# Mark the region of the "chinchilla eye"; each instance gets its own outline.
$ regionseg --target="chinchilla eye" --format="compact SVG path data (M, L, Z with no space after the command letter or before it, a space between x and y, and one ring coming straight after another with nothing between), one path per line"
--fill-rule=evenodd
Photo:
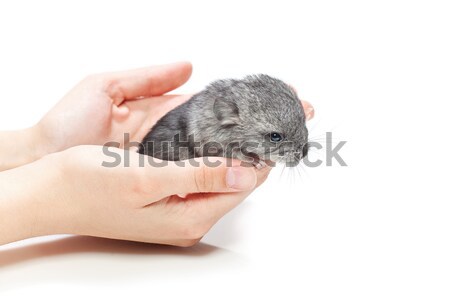
M275 132L271 132L273 133L270 133L270 140L273 142L279 142L283 140L283 136L279 133Z

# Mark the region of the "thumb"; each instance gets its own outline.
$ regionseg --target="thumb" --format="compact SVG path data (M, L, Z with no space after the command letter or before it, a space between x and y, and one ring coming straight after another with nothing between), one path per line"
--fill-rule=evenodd
M117 72L104 74L104 78L108 80L114 88L111 91L116 104L121 104L123 100L132 100L141 97L149 97L161 95L177 88L185 83L189 78L192 72L192 65L188 62L180 62L176 63L155 66L128 71ZM115 96L115 93L119 93L119 97Z
M153 180L157 180L160 184L157 191L160 198L176 194L199 193L234 192L252 190L255 186L257 182L256 170L252 167L248 167L240 166L241 162L237 160L228 160L223 158L209 157L212 159L204 158L198 158L184 161L172 162L168 162L167 166L152 169Z

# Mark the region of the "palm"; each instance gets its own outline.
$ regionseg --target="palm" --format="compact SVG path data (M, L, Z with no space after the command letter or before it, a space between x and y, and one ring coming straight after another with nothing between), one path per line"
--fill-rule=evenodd
M168 112L177 106L189 99L190 96L186 95L165 95L151 98L145 98L125 103L123 108L121 107L125 113L121 115L112 115L111 121L112 125L109 136L105 136L104 140L109 141L113 141L122 143L124 139L124 134L127 133L130 135L130 141L141 141L157 121Z
M189 79L192 69L191 63L176 63L171 64L129 71L90 76L84 80L71 91L42 119L38 126L39 133L49 141L48 151L58 151L79 145L102 145L108 142L117 142L123 146L124 134L128 132L131 141L141 141L156 121L169 111L188 99L189 95L163 95L180 86ZM312 111L309 118L313 115L312 106L306 102L302 102L306 112L307 108Z
M187 62L130 71L92 76L85 79L72 90L44 117L38 125L42 134L51 142L52 150L57 151L78 145L101 145L111 141L123 144L124 133L129 133L131 141L140 141L157 120L170 110L189 98L188 96L163 95L163 94L180 86L188 79L191 73L191 65Z

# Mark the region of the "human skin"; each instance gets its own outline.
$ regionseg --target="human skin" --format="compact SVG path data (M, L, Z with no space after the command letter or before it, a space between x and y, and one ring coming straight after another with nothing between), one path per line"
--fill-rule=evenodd
M201 238L223 215L236 206L266 179L271 169L257 170L252 167L240 166L240 161L233 161L235 166L227 167L225 159L219 158L210 158L221 163L216 167L206 166L202 159L197 159L199 166L189 163L182 167L173 162L163 167L155 167L147 163L139 165L139 154L130 151L130 167L125 167L123 163L116 167L104 167L101 163L112 159L103 152L102 146L78 146L58 153L52 154L32 163L8 171L0 172L0 245L32 237L55 234L76 234L181 246L191 246L198 242ZM122 149L109 148L114 152L124 158L126 151ZM190 194L183 198L175 194Z
M226 213L237 205L265 180L271 168L257 170L246 167L227 167L223 159L219 167L208 167L201 159L199 168L189 163L183 168L170 161L166 167L156 167L149 165L138 167L139 154L121 149L110 149L122 157L126 154L130 155L131 167L120 166L112 168L102 167L102 162L108 160L101 145L111 141L123 144L123 133L130 133L130 140L141 140L156 121L173 108L189 99L190 95L163 95L188 81L193 67L188 63L184 62L129 71L94 75L86 78L71 91L36 125L28 129L12 132L0 132L0 229L0 245L36 236L64 233L95 236L183 246L193 245ZM303 102L306 114L311 118L314 111L309 103ZM189 194L185 199L175 194Z
M164 95L183 84L188 80L192 72L192 65L186 61L170 64L150 67L127 71L90 75L83 80L66 95L35 126L23 130L8 132L0 132L0 171L12 168L32 162L48 154L64 150L77 145L102 145L110 142L123 143L124 133L130 133L130 141L141 141L155 123L169 111L189 99L191 95ZM308 120L314 116L314 109L308 102L302 101Z

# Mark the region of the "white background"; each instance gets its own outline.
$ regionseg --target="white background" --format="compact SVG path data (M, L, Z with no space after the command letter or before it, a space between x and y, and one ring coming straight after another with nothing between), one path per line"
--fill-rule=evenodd
M204 1L3 1L0 5L0 130L17 129L33 125L76 83L90 73L132 68L181 60L192 60L195 69L191 80L177 92L195 92L214 79L262 72L276 76L296 86L300 97L314 103L317 118L311 124L311 135L319 139L332 130L336 141L348 141L340 153L349 166L302 168L300 172L275 170L266 184L216 225L197 247L182 249L81 237L51 237L25 241L0 248L0 298L29 298L41 293L48 298L91 296L125 297L239 298L244 295L286 298L450 298L450 241L449 166L450 37L449 1L253 1L229 1Z

